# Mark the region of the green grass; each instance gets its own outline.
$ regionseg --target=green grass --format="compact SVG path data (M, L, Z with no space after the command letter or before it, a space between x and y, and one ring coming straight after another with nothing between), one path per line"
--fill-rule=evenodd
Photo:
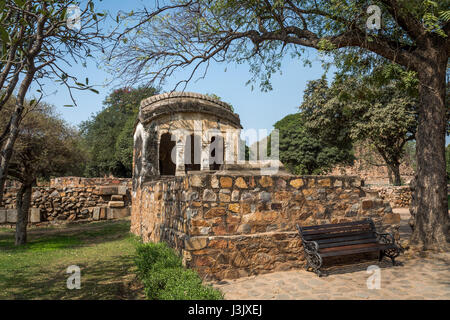
M0 228L0 299L143 299L143 289L135 277L136 268L133 262L137 240L129 233L130 223L127 219L121 221L108 221L79 225L68 225L64 227L33 228L28 231L28 242L25 246L19 247L14 246L14 229ZM66 285L67 279L70 275L65 272L70 265L78 265L81 269L81 290L69 290Z

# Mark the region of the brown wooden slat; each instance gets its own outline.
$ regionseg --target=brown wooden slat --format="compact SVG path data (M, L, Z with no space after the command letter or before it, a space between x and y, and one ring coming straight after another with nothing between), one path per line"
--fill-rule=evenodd
M325 239L337 238L342 237L359 235L366 234L372 231L368 230L359 230L357 231L348 232L334 233L328 233L322 234L308 235L304 236L304 239L308 241L314 240Z
M337 227L326 229L321 229L308 231L304 231L302 232L303 236L319 234L329 233L348 232L360 230L367 230L365 231L372 230L372 229L370 225L358 225L360 226L355 226Z
M339 251L332 251L324 253L320 253L320 256L325 257L336 256L345 255L358 254L356 253L372 252L379 251L387 249L390 245L378 245L380 246L372 247L368 247L352 249Z
M309 226L303 226L305 227L299 226L305 231L318 229L343 226L357 225L362 224L371 224L367 221L369 220L361 220L357 221L343 223L333 224L328 224Z
M357 249L362 248L377 247L384 246L378 243L364 243L366 244L347 245L321 249L319 246L319 252L320 254L330 252L343 251Z
M366 244L373 243L378 244L377 240L373 238L368 238L364 239L354 240L349 241L341 242L328 243L319 245L319 251L322 249L335 247L339 247L351 245Z
M319 245L328 243L332 243L348 241L355 240L366 239L370 238L372 239L376 239L376 236L374 232L365 232L367 233L362 233L358 235L351 236L335 237L327 239L316 240L316 241Z

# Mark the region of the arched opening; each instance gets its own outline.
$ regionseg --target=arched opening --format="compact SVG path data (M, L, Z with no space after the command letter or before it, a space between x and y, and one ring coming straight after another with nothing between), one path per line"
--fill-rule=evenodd
M200 163L201 161L201 137L197 135L191 134L190 136L186 137L186 141L184 153L185 157L185 172L190 171L200 171L201 167Z
M176 169L176 164L173 162L171 157L172 151L176 144L175 141L171 140L171 133L164 133L161 137L159 147L159 169L160 175L175 175Z
M222 136L219 135L211 137L210 145L209 158L209 164L210 170L220 170L224 162L224 155L225 149L224 140Z

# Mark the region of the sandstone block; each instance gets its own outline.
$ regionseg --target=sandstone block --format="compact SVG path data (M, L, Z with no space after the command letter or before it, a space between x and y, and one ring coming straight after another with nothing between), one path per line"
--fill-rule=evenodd
M304 185L304 183L303 179L295 179L291 181L290 180L290 185L293 187L298 189L299 188Z
M93 220L100 220L100 209L102 208L98 207L95 207L93 211L93 215L92 216Z
M230 202L231 199L230 192L231 194L230 190L228 190L224 189L226 190L220 190L219 195L219 200L222 202Z
M121 208L125 206L125 205L124 201L109 201L108 203L108 207L111 208Z
M203 193L203 201L216 201L217 197L215 193L211 190L207 189L205 189Z
M107 219L107 208L105 207L100 207L100 217L99 215L100 220L104 220Z
M6 223L7 219L7 210L5 209L0 209L0 224Z
M219 188L219 181L217 177L218 176L212 176L211 179L211 187L214 188Z
M260 185L265 188L268 187L272 186L273 184L272 178L268 176L263 176L259 181Z
M126 217L130 215L130 211L129 207L126 207L122 208L110 208L113 219L118 219Z
M233 181L231 177L221 177L220 180L220 184L222 188L230 188L232 187L232 183Z
M206 247L208 243L208 239L205 237L191 237L193 238L186 239L185 242L185 249L188 250L198 250L202 249Z
M98 194L101 195L110 195L119 194L118 186L101 186L100 185Z
M204 177L203 177L199 175L193 175L189 177L190 181L190 185L194 187L202 187L204 184Z
M30 208L30 222L32 223L36 223L41 222L41 218L40 209L38 208Z
M320 185L322 187L330 187L331 185L331 179L329 178L325 178L323 179L319 179L318 181L318 185Z
M208 219L225 215L226 213L226 209L222 207L215 207L210 209L205 213L204 217L207 219Z
M111 201L123 201L124 199L123 200L123 195L112 195L111 197Z
M112 210L113 208L106 208L106 216L107 220L115 219L114 218L113 214L113 210Z
M243 189L246 189L247 187L247 185L245 181L242 177L238 177L235 182L236 187Z
M7 212L7 222L10 223L16 223L17 221L17 209L8 209Z
M240 210L240 204L236 203L232 204L229 204L228 209L233 212L238 213Z

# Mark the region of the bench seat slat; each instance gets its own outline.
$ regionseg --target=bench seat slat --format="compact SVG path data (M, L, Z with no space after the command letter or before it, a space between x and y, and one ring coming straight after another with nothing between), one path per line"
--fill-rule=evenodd
M350 236L334 237L327 239L323 239L315 240L319 245L323 244L348 241L372 238L370 239L376 239L376 236L374 232L365 232L367 233L363 233L356 235Z
M306 226L302 227L303 231L306 231L318 229L323 229L337 227L349 226L358 225L370 224L368 221L364 220L360 221L358 221L342 223L334 224L324 224L320 225Z
M364 239L354 240L349 241L339 242L328 243L319 245L319 253L321 249L336 247L340 247L350 245L365 244L374 243L378 244L377 240L373 238L368 238Z
M304 236L305 241L310 241L324 239L330 239L343 237L352 236L364 235L370 233L370 231L368 230L361 230L357 231L337 233L334 233L320 234Z
M323 229L314 230L308 231L304 231L303 234L304 236L311 235L327 233L349 232L360 230L372 230L372 227L369 225L361 225L357 226L353 226L339 227Z
M381 244L378 245L370 247L355 248L349 249L351 248L339 250L320 253L321 257L326 257L337 256L354 254L359 253L372 252L384 250L390 247L389 245Z

